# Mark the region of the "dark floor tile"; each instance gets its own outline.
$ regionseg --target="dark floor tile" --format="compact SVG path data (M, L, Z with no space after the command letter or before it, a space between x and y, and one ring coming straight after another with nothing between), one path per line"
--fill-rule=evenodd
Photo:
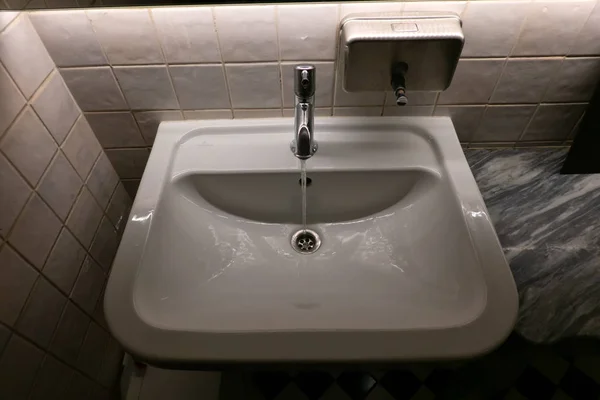
M344 372L337 378L337 383L352 400L364 400L366 397L375 386L376 382L374 378L367 373L359 371L347 371L349 372Z
M421 381L410 371L402 370L398 370L396 371L390 371L384 374L379 384L385 389L397 400L407 400L412 398L415 395L422 385Z
M439 395L447 391L447 389L455 384L457 379L457 375L455 371L447 369L436 369L428 376L424 383L431 391L437 395Z
M308 371L304 372L300 372L295 378L294 381L299 388L305 393L310 400L315 400L319 399L330 386L334 382L334 378L329 373L320 371Z
M282 372L277 372L258 372L254 373L252 378L254 383L258 389L265 398L265 400L272 400L290 383L291 379L288 373Z
M571 366L560 382L560 386L564 392L576 400L586 400L591 399L595 400L599 398L600 394L600 386L591 378L574 366Z
M550 400L553 396L556 390L556 387L551 380L547 378L535 369L531 367L527 367L516 383L516 388L519 392L530 400Z

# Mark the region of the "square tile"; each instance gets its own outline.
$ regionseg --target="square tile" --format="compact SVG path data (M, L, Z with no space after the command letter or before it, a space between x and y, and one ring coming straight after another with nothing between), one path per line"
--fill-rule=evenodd
M385 373L380 381L380 385L392 395L396 399L411 399L418 392L422 385L421 381L409 370L393 370Z
M281 60L335 60L336 53L338 17L338 4L307 4L289 5L277 5L279 42ZM310 20L310 24L305 23Z
M334 107L333 112L333 116L381 116L383 112L383 108L381 106L375 107L365 106L363 107Z
M97 111L124 110L129 108L120 90L110 67L88 67L86 68L69 68L60 70L65 82L80 108L84 111Z
M596 5L578 36L574 43L573 43L569 52L570 55L592 55L596 56L600 55L600 42L598 39L597 27L600 26L600 4L596 4Z
M0 353L1 355L5 347L9 340L12 333L8 328L1 324L0 325Z
M516 383L516 390L528 398L541 400L546 399L550 400L554 394L556 387L549 379L545 377L534 368L528 366Z
M565 140L571 132L576 124L587 109L587 104L541 104L535 113L531 122L524 134L521 140Z
M541 1L532 3L531 10L522 29L518 42L512 54L516 56L566 55L589 16L596 2L592 1Z
M102 210L92 196L88 189L84 185L67 221L67 225L70 230L86 249L90 247L93 237L100 222L103 214Z
M214 119L232 119L233 117L232 110L194 110L190 111L188 110L184 110L183 115L186 120L192 120L199 119L197 120Z
M275 12L275 7L270 5L250 5L248 6L221 6L213 8L218 35L221 47L223 61L230 62L275 61L279 58L278 51Z
M122 183L125 189L131 198L135 199L136 194L139 187L140 181L140 179L124 179L123 178Z
M508 56L516 42L522 25L531 7L530 2L516 1L499 1L471 2L464 12L462 17L465 42L461 57L504 57Z
M67 138L61 146L63 151L82 179L85 180L94 164L98 155L103 150L86 120L83 116L78 119Z
M86 183L87 187L95 198L102 209L105 210L107 207L110 199L119 180L119 179L110 162L103 152L98 159L90 174Z
M59 73L55 72L45 83L32 100L32 106L54 138L60 145L67 135L80 113L78 108Z
M170 7L168 8L153 8L151 11L167 62L171 64L182 63L212 63L220 62L221 58L211 9L207 7Z
M119 182L111 199L108 207L105 213L118 231L123 225L124 227L130 209L132 204L131 198L125 190L124 186Z
M180 105L182 109L222 109L231 107L223 67L220 63L219 65L172 66L168 67L170 72Z
M0 59L26 98L30 98L41 84L54 68L54 64L38 35L25 14L23 14L0 34Z
M62 152L58 152L43 178L37 190L38 194L43 198L59 217L63 222L68 215L83 184L79 176L65 157Z
M104 217L97 232L90 249L90 253L98 263L107 274L111 268L112 262L115 256L119 242L117 232L109 220L105 217Z
M165 121L174 121L183 120L183 116L181 111L140 111L138 112L134 112L134 116L140 129L146 144L152 145L154 142L160 122Z
M111 162L115 170L121 179L138 179L142 177L145 167L149 157L149 153L147 149L110 149L106 150L106 154Z
M16 330L40 346L46 348L50 343L54 330L58 323L67 300L68 299L56 289L44 278L40 277L37 281L25 306L15 326Z
M99 112L95 113L85 113L85 117L96 136L99 142L103 148L128 147L132 147L145 146L146 144L133 117L132 112Z
M125 9L111 8L113 9L87 10L86 12L91 21L98 38L109 60L113 65L134 64L149 64L164 63L159 43L150 16L149 9Z
M0 398L5 399L27 399L31 390L38 369L44 356L43 352L17 335L12 336L0 360Z
M8 74L2 65L0 65L0 93L2 93L3 101L0 102L0 137L10 125L18 114L21 109L25 106L26 102L13 81Z
M316 67L316 80L315 103L316 107L331 107L333 103L334 66L334 62L308 62ZM281 75L283 90L283 103L284 107L291 108L295 107L294 80L294 70L298 62L286 62L281 64Z
M37 268L41 269L59 233L62 226L60 221L46 204L35 193L30 199L16 223L9 237L9 242L27 259Z
M485 106L437 106L434 112L434 116L450 116L456 131L458 138L461 142L470 142L479 125L482 116L485 110Z
M0 250L0 320L9 326L13 326L17 319L29 295L39 274L20 256L8 246L4 245Z
M401 106L393 105L395 106L384 107L383 112L383 116L431 116L434 110L434 106Z
M438 104L484 104L488 102L500 75L505 61L504 59L480 60L461 59L458 64L457 68L450 87L445 91L441 93L438 100Z
M106 387L111 387L119 377L123 356L123 351L115 339L110 338L106 348L98 381Z
M543 99L544 102L585 102L591 100L595 90L596 85L600 82L600 56L593 58L566 58L563 62L559 72L554 76L550 86Z
M498 83L490 100L491 103L509 103L516 104L539 103L542 97L552 81L552 86L549 90L554 91L554 86L556 83L553 79L561 65L563 58L523 58L509 59L506 65Z
M92 314L104 286L106 278L100 267L88 256L84 261L80 270L79 275L72 290L70 297L74 303L78 305L89 314Z
M72 303L68 301L61 318L50 346L50 351L62 360L72 365L76 364L77 357L82 344L90 322L90 318L88 317Z
M78 368L92 378L96 378L99 374L104 356L104 351L109 339L108 333L93 321L89 325L87 333L79 353L77 361Z
M0 208L2 211L0 214L0 237L6 237L10 229L29 197L31 190L25 181L9 163L5 157L0 152Z
M252 379L254 384L266 399L273 399L284 390L284 389L291 381L289 374L285 372L274 371L272 372L267 371L263 372L257 372L252 375Z
M38 372L31 394L30 400L62 399L65 389L69 383L71 376L73 370L65 364L59 361L51 355L47 354Z
M68 295L71 291L79 272L81 266L86 255L86 251L70 232L67 228L63 228L42 270L43 274L59 288Z
M232 104L234 109L243 108L278 108L282 106L279 67L277 64L227 64L226 70Z
M257 109L254 110L234 110L234 119L257 118L273 118L282 117L282 109L263 109L265 110Z
M488 106L482 118L479 126L471 140L477 142L483 142L488 141L493 142L514 141L518 140L528 124L537 106L531 105L529 106Z
M318 371L303 371L294 377L294 382L309 399L319 399L334 382L334 378L328 372Z
M115 67L114 72L126 98L129 105L132 109L142 109L146 110L155 109L178 109L179 107L169 76L166 66L143 66L141 67Z
M93 30L90 22L83 10L62 10L47 12L37 12L29 14L31 21L53 60L57 66L74 66L101 65L108 64L105 56Z
M49 133L31 108L27 108L18 118L5 135L0 141L0 149L29 182L32 186L36 185L56 152L57 146Z
M92 381L83 375L77 372L73 372L71 379L68 385L64 394L65 398L72 399L89 399L93 385Z

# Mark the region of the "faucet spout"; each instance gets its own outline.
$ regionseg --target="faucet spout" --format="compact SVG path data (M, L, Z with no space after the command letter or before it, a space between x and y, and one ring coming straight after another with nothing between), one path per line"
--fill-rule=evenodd
M314 138L314 105L315 81L315 67L311 65L299 65L295 67L295 82L294 86L295 92L295 120L294 139L290 146L293 153L299 159L305 160L313 156L317 150L318 146Z

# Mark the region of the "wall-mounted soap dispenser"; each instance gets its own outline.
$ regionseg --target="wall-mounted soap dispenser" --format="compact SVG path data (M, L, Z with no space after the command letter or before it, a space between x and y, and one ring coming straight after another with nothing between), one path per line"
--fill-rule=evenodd
M397 105L406 105L408 101L406 90L415 91L441 91L446 89L450 84L463 47L464 41L460 18L454 13L416 13L408 15L386 14L351 14L342 21L340 31L340 59L343 63L342 67L344 91L354 92L394 90Z

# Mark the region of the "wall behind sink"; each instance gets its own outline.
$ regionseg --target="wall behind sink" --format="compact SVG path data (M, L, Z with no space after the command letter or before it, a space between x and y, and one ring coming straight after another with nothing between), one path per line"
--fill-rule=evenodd
M75 10L31 12L31 19L59 70L124 183L134 189L143 171L160 120L270 117L291 116L293 112L292 69L297 62L313 62L317 67L317 115L350 116L427 115L452 115L461 141L469 146L569 145L576 125L585 111L600 73L600 6L597 1L474 1L308 4ZM337 82L336 35L340 19L351 12L376 11L418 11L452 11L460 14L464 23L466 43L452 86L444 93L409 93L409 107L395 107L391 93L346 94Z
M102 312L102 293L131 201L100 145L25 13L0 13L0 399L75 399L102 398L117 379L121 363L121 350L106 328Z

